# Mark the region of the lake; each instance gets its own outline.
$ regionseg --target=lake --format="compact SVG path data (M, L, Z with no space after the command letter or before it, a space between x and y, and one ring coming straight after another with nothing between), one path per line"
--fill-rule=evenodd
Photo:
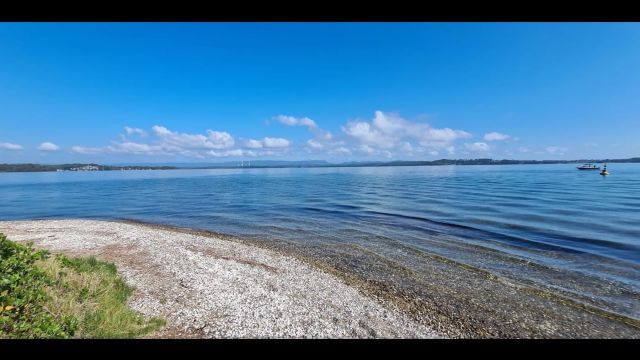
M608 177L599 176L598 171L577 171L574 164L552 165L456 166L181 170L85 172L0 173L0 220L78 218L105 219L126 219L207 230L298 249L331 249L332 253L340 252L346 244L387 259L394 264L419 272L420 252L435 254L494 273L513 282L540 287L618 314L638 319L640 315L640 164L610 164Z

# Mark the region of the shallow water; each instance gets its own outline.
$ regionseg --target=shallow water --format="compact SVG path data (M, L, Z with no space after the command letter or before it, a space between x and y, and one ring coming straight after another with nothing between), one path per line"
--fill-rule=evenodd
M298 246L331 247L348 244L366 249L414 271L420 271L420 252L436 254L489 271L516 282L543 288L604 309L638 319L640 313L640 164L609 164L610 177L602 177L595 171L578 171L574 165L455 166L342 168L194 170L37 173L0 173L0 220L66 218L128 219L208 230Z

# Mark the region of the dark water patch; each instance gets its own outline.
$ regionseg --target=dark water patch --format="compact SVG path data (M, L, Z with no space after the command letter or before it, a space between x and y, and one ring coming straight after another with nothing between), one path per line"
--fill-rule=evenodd
M575 253L584 252L585 245L598 246L625 251L634 254L640 255L640 246L619 243L603 240L565 236L559 236L552 233L546 233L531 227L523 225L503 222L502 226L513 229L526 231L532 238L525 238L481 229L460 224L440 222L425 218L402 214L371 211L366 213L377 215L375 222L387 224L395 224L404 228L419 229L428 234L447 234L464 238L470 238L478 240L488 240L497 241L544 250L565 251ZM397 221L393 222L387 218L415 220L417 223ZM571 246L577 242L580 246ZM491 223L488 219L483 223Z

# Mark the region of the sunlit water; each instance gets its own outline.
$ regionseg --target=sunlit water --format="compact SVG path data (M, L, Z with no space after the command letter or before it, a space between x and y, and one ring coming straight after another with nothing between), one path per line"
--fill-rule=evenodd
M605 309L636 318L640 317L640 164L609 164L610 177L599 176L598 171L577 171L574 165L456 166L281 169L188 170L38 173L0 173L0 220L66 218L129 219L209 230L240 236L287 243L329 246L348 243L362 246L385 257L402 247L437 254L526 283L554 289ZM488 257L482 248L497 250L489 253L501 255Z

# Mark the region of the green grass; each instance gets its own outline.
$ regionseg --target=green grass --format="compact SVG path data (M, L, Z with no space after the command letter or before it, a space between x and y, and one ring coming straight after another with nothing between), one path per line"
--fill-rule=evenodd
M121 279L114 264L97 260L93 257L70 258L63 255L51 256L48 252L34 250L31 244L23 245L8 240L4 235L0 234L0 338L133 338L149 334L164 326L164 320L157 318L147 319L127 306L127 300L134 290Z

